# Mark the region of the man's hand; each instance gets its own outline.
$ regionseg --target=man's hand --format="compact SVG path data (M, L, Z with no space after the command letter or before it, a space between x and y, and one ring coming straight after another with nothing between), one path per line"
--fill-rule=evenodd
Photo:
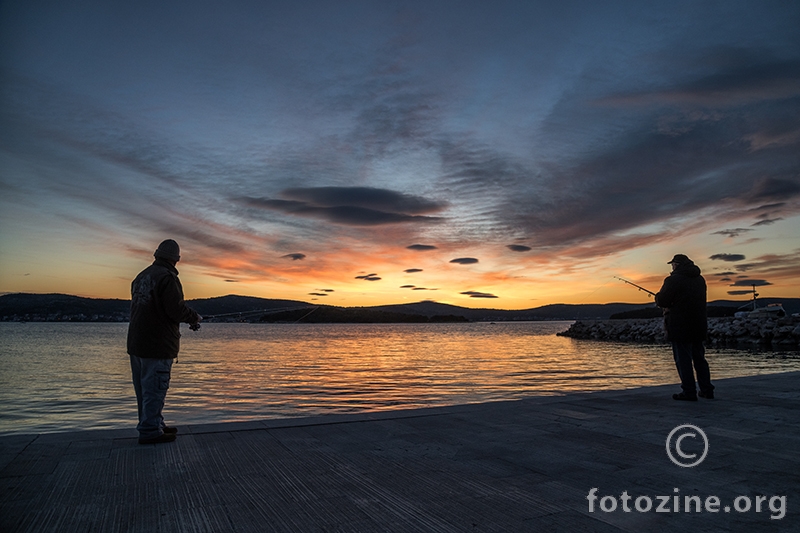
M202 316L198 315L196 323L190 324L189 329L193 331L198 331L200 328L200 323L198 322L202 321Z

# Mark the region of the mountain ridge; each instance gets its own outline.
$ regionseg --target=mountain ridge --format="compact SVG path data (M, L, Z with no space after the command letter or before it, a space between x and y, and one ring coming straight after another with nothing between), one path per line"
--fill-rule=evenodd
M470 308L427 300L412 303L347 307L316 304L298 300L273 299L230 294L223 296L190 300L186 302L204 316L210 317L222 315L229 316L248 313L256 317L252 321L257 321L257 311L268 313L303 308L320 307L349 311L359 311L361 317L366 313L394 313L423 316L429 318L440 316L462 316L471 321L552 320L607 319L614 314L651 307L652 303L556 304L520 310L507 310L487 308ZM41 294L25 293L11 293L0 296L0 320L41 320L52 321L75 320L104 321L128 321L130 300L121 299L88 298L58 293ZM759 300L759 304L782 303L788 314L800 312L800 298L765 298ZM708 306L737 307L747 305L749 301L723 300L708 301Z

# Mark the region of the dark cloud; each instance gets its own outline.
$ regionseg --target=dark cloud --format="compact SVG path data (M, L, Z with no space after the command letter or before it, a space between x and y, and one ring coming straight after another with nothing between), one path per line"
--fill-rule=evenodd
M432 245L414 244L413 245L407 246L407 249L418 251L428 251L437 249L437 247Z
M411 290L418 291L425 291L429 290L430 291L435 291L439 289L435 288L431 288L419 287L415 287Z
M331 293L336 291L332 289L315 289L318 291L326 292L327 293Z
M369 187L311 187L309 188L290 188L283 191L282 196L287 199L327 208L346 206L351 207L357 207L391 213L418 214L424 214L441 211L448 205L444 202L430 200L420 197L389 190Z
M749 53L730 50L726 57L706 57L707 65L716 70L682 85L667 89L635 94L620 95L604 99L606 103L626 106L634 105L672 104L706 106L714 108L725 106L739 106L797 96L800 85L800 61L778 61L764 60Z
M498 296L489 293L485 293L476 291L467 291L459 293L463 295L468 295L472 298L498 298Z
M729 277L724 277L719 279L720 282L729 282L733 280Z
M462 264L463 265L470 264L474 264L479 262L478 259L474 258L465 257L463 258L457 258L450 261L450 263Z
M752 290L733 290L731 291L727 291L727 294L732 295L743 295L752 294Z
M732 228L734 229L729 229L713 232L712 235L721 235L733 238L737 237L746 232L750 232L755 230L744 228Z
M400 288L404 289L408 289L415 288L415 285L402 285L404 286L400 286Z
M411 215L403 213L381 211L357 206L317 206L305 202L275 199L245 197L238 200L248 207L278 211L288 214L320 219L339 224L355 226L368 226L399 223L438 222L442 220L438 217Z
M741 279L734 282L731 286L763 286L772 285L772 283L762 279L754 279L744 278L746 279Z
M731 271L727 271L725 272L710 274L713 276L719 277L730 276L735 274L736 273Z
M754 202L759 202L772 199L783 200L800 195L800 184L796 179L792 180L788 179L771 177L767 177L758 180L754 185L748 197ZM775 209L783 206L786 202L781 202L759 207L761 209Z
M283 258L289 258L293 260L302 260L306 258L306 255L302 253L292 253L281 256Z
M754 277L776 279L789 279L791 280L800 278L800 248L789 253L783 254L767 254L756 257L752 262L746 263L741 263L736 265L736 270L740 272L747 272L748 274L743 274L739 276L742 280L750 277Z
M719 260L729 262L734 262L741 261L746 259L745 255L737 254L722 253L720 254L715 254L709 257L709 259L714 260Z
M526 252L532 250L532 248L527 246L521 245L511 244L513 245L507 245L507 248L515 252Z
M325 293L324 293L322 293L312 292L307 294L314 296L318 296L325 297L329 295Z
M370 274L356 276L355 279L360 279L368 281L375 281L380 280L382 279L376 275L378 274L372 273Z
M684 82L642 93L614 95L597 99L591 84L564 97L542 125L542 139L550 143L580 142L568 125L580 122L593 132L607 131L608 136L575 158L557 160L524 168L529 183L536 183L536 187L514 187L505 204L494 213L510 228L527 233L531 246L557 249L680 218L694 218L708 209L732 218L746 208L780 200L796 211L797 206L787 200L800 198L800 98L800 62L782 63L761 56L731 51L723 62L708 50L700 50L695 57L682 59L696 67L683 78ZM779 142L753 144L779 123L786 132ZM656 237L669 238L669 229Z
M423 270L424 269L415 268L412 268L404 270L405 273L413 273L422 272Z
M755 210L763 210L765 211L778 209L783 207L787 205L786 202L779 202L777 203L767 204L759 206L760 207L755 208Z
M752 224L751 226L755 227L762 226L771 225L778 221L782 220L781 216L773 219L766 218L757 222Z
M223 281L230 283L234 283L238 282L238 280L230 279L226 279Z
M253 208L273 210L288 214L321 219L343 225L366 226L400 223L428 223L441 222L442 218L427 215L446 209L446 203L385 189L366 187L312 187L286 189L281 193L282 199L243 197L237 199L240 203Z

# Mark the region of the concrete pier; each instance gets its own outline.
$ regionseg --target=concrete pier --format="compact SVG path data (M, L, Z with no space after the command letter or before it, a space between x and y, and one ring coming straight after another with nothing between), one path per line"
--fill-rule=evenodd
M268 532L483 531L655 532L660 531L800 531L800 371L717 381L717 399L688 402L672 401L673 386L531 398L524 400L417 410L181 427L176 443L138 446L134 429L0 437L0 531ZM678 467L667 454L666 440L673 428L690 423L704 432L708 443L706 458L694 467ZM672 455L703 456L703 440L695 429Z

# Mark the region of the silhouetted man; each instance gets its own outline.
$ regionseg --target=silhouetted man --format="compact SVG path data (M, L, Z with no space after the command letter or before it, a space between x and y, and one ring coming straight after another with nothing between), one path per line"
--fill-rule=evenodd
M667 338L672 344L673 354L681 382L682 392L673 395L673 399L680 400L697 401L698 394L695 384L695 371L700 391L698 396L712 400L714 396L714 387L711 383L709 366L705 358L704 341L707 335L706 294L706 283L699 268L686 255L677 254L667 263L672 265L672 274L665 279L662 287L655 297L656 304L664 310L664 320Z
M161 242L154 254L155 261L135 278L131 286L131 313L127 339L127 351L130 356L133 383L137 399L139 422L137 428L139 432L139 444L153 444L175 441L177 428L166 426L162 414L174 359L178 357L180 336L179 325L183 322L197 326L202 317L185 304L183 291L175 265L180 259L180 248L174 240L169 239Z

